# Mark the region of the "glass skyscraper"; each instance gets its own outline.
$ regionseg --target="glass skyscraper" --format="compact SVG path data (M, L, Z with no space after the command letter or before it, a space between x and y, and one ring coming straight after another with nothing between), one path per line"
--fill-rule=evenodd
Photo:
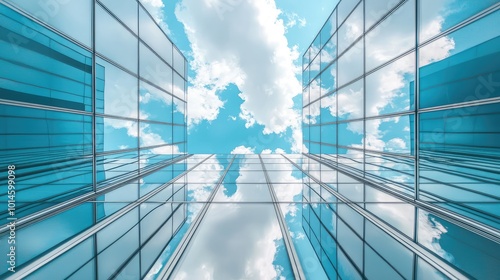
M0 231L1 279L418 279L497 279L500 274L500 46L500 1L371 0L341 0L303 56L303 154L220 155L187 153L187 60L139 0L69 0L39 1L0 0L0 144L1 156Z
M94 279L122 278L137 279L145 276L186 220L186 188L181 174L186 170L186 60L141 3L134 1L85 0L71 1L14 1L0 1L0 119L0 148L3 168L0 217L2 225L0 236L2 259L0 278L22 279ZM154 204L147 201L175 201L180 203ZM175 185L165 183L175 180Z
M500 3L496 1L447 1L413 0L401 1L341 0L303 56L303 121L304 143L308 149L307 159L320 163L318 180L306 182L304 202L328 202L333 193L335 204L306 207L304 228L330 278L376 278L380 279L411 278L427 279L439 277L493 279L498 277L500 224L499 182L500 60L500 33L496 26L500 20ZM323 165L340 173L330 176L322 171Z

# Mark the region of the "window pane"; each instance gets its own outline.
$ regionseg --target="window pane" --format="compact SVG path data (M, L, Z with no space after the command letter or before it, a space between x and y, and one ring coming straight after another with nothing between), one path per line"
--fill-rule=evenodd
M405 279L400 275L383 259L373 250L369 246L365 245L364 255L365 257L365 269L364 276L370 279Z
M444 201L439 205L473 218L500 229L500 224L497 218L500 213L498 199L500 191L496 183L500 178L497 171L498 167L498 157L500 149L500 144L497 140L500 133L500 128L497 124L500 122L499 103L486 105L459 108L420 114L420 153L421 199L435 202Z
M338 33L334 34L321 51L321 71L331 63L337 56L337 34Z
M500 267L496 265L500 260L500 253L497 243L438 217L423 210L419 210L418 237L418 243L441 258L459 268L467 273L475 279L491 279L500 274Z
M366 35L366 70L368 71L394 58L415 47L415 0L411 0L407 2L378 25Z
M116 116L132 118L137 118L137 100L138 96L137 87L137 78L131 75L99 58L97 57L96 62L101 68L98 72L103 73L102 80L99 76L99 84L104 84L104 92L97 92L96 96L103 95L103 97L95 97L104 101L101 104L96 104L96 112Z
M96 145L97 145L96 149L101 152L105 152L109 151L126 149L137 148L137 121L116 119L114 118L109 118L97 117L96 120L97 123L102 123L104 126L96 126L96 133L101 137L96 138L97 142Z
M337 9L338 13L338 25L340 26L343 22L348 16L354 8L359 1L360 0L344 0L339 2Z
M331 65L326 70L322 72L321 77L321 96L327 94L336 89L336 82L337 70L336 63L335 63Z
M338 91L338 120L344 120L351 119L362 118L364 114L363 101L364 97L363 86L363 81L362 79L358 81L343 88ZM339 71L340 74L340 68Z
M500 20L500 11L496 11L490 15L460 29L421 48L420 53L420 107L424 108L491 98L500 96L498 81L500 80L500 51L498 47L500 43L500 29L494 28Z
M24 102L41 105L88 112L92 110L92 56L90 52L67 40L46 28L31 21L3 5L0 8L0 17L2 37L0 41L0 64L0 95L2 99Z
M167 92L172 93L172 89L173 77L172 69L169 65L164 62L145 45L141 41L140 46L140 77L143 78L159 87Z
M53 248L60 243L80 233L92 225L93 221L92 208L92 204L88 203L75 207L51 217L49 217L41 221L16 230L16 239L23 242L16 242L16 266L20 266L27 263L40 255L46 251ZM7 235L0 236L0 242L4 242L4 244L8 244ZM7 275L1 275L2 278ZM43 232L45 234L39 234ZM11 273L9 270L7 273Z
M332 34L336 31L337 26L336 17L336 11L333 11L333 12L328 19L323 27L321 31L321 46L323 47L330 38Z
M98 274L99 279L107 279L115 273L118 268L127 261L127 260L139 246L139 232L137 207L110 225L106 228L97 233L97 247L100 254L97 256Z
M357 7L349 17L342 25L339 29L338 34L338 51L340 55L343 52L358 38L363 34L363 4L357 6Z
M336 115L337 115L336 96L337 93L323 97L320 101L321 103L321 122L324 123L333 122L337 120Z
M349 82L362 75L364 66L363 63L363 38L350 49L339 58L338 63L338 86L341 86Z
M95 275L95 263L91 260L95 257L94 246L94 241L93 237L90 237L80 243L76 246L50 262L37 270L24 279L52 279L60 277L68 278L66 277L75 277L75 273L81 279L92 279ZM83 265L86 269L80 269Z
M172 126L163 124L152 123L141 121L140 128L140 139L141 147L155 146L170 143L172 143Z
M180 52L177 48L175 48L173 49L174 61L174 68L177 72L179 74L183 77L185 72L184 70L185 66L185 62L184 58Z
M320 132L321 127L318 125L312 125L310 128L310 140L316 142L321 142L321 137Z
M413 122L410 121L410 115L402 116L380 119L374 119L366 120L366 149L380 151L405 154L409 155L413 149L412 145L413 143Z
M311 50L310 57L312 59L314 59L316 57L320 50L321 46L320 38L320 34L318 34L315 38L310 49Z
M363 121L354 121L356 122L340 123L338 126L338 137L339 145L347 146L351 146L362 147L363 131Z
M173 65L172 52L172 44L165 34L151 17L141 7L139 10L139 20L140 38L170 65Z
M159 121L163 122L167 122L171 123L173 119L173 106L172 102L173 96L145 82L141 81L140 84L141 85L140 92L140 111L139 118L145 120Z
M133 176L137 176L139 166L138 155L137 151L133 152L129 152L103 156L99 156L96 158L97 164L97 172L96 177L98 184L98 188L107 185L111 180L115 181Z
M366 116L375 116L392 113L407 111L414 108L415 64L415 54L411 53L380 69L366 77Z
M96 35L96 51L111 59L115 62L132 72L137 74L137 38L99 5L96 5Z
M419 33L420 37L419 41L422 42L442 32L447 30L466 19L495 4L498 3L498 0L492 0L472 1L465 0L449 1L439 0L441 1L429 0L419 0L420 13L420 29ZM475 36L480 34L474 33Z
M185 81L181 76L176 73L174 73L174 87L173 92L175 96L182 100L185 100Z
M7 0L26 11L33 16L46 23L54 27L89 47L91 46L91 13L92 3L90 0L68 1L36 1L14 0Z
M365 5L366 13L365 17L366 31L375 23L379 20L403 0L391 1L369 0L365 0Z
M310 66L309 67L309 81L310 81L316 78L319 73L321 64L320 62L321 60L321 55L317 55L313 60Z
M186 122L185 116L186 112L186 102L180 100L174 97L173 99L174 105L174 115L173 117L174 123L179 124L185 124Z
M414 238L415 218L415 207L382 191L370 186L365 186L366 207L366 209L380 218L380 219L411 238ZM378 237L374 230L367 228L367 232L373 233L373 247L379 251L376 247L381 245L375 244L376 240L380 240L384 238L389 239L389 237L379 229L380 233ZM406 265L407 273L411 273L411 260L407 260ZM389 255L392 250L387 249L385 258L390 259ZM391 239L393 244L397 244L402 247L402 245L398 244L396 241ZM398 264L397 267L405 267L401 264ZM387 247L386 245L382 245L383 247ZM394 250L392 251L396 252L399 250ZM399 257L395 259L401 259Z
M91 190L92 176L92 160L86 157L92 153L92 126L91 117L82 115L6 105L0 105L0 144L2 151L2 163L17 166L16 175L16 217L19 218L52 205L43 203L39 205L33 203L63 197L74 197ZM7 191L0 194L0 199L7 201ZM1 217L6 217L7 212L2 211Z
M123 22L135 33L137 34L137 29L138 21L137 16L138 8L137 1L133 0L123 0L119 1L109 0L100 0L100 2L104 4L109 10Z
M185 136L186 131L186 127L184 126L177 125L173 126L173 142L175 143L182 142L186 141Z

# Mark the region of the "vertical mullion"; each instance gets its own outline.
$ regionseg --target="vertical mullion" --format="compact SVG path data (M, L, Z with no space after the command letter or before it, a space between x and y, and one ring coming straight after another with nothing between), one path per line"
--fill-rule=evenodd
M420 78L419 71L419 27L420 23L419 19L420 15L419 6L419 0L415 0L415 73L414 96L414 141L413 150L414 148L414 199L417 200L419 199L419 142L420 139L419 134L419 79ZM415 206L414 215L414 242L418 245L418 231L419 221L418 217L419 211ZM417 260L418 258L415 253L413 256L413 279L416 279L417 275Z
M92 178L93 192L96 193L97 189L97 160L96 156L97 152L96 145L96 123L97 125L96 116L96 41L95 43L96 38L95 34L96 28L96 5L95 0L91 1L91 23L92 65L92 75L91 79L92 85L91 93L92 109ZM94 263L94 275L95 279L98 279L98 253L97 238L97 234L94 234L93 237ZM97 203L92 202L93 206L92 208L93 222L94 226L97 222Z

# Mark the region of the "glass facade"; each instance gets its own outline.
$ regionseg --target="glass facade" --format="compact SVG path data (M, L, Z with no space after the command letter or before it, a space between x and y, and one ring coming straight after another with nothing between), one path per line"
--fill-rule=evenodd
M25 1L9 0L0 2L0 143L2 170L10 173L0 179L2 186L1 203L1 219L0 246L3 256L1 278L22 279L138 279L147 275L165 248L174 246L173 237L185 223L187 213L185 203L186 197L185 178L181 176L186 169L186 59L172 43L142 4L136 1Z
M330 278L356 279L369 278L381 279L412 278L425 279L462 277L481 279L496 278L499 255L489 249L499 250L500 211L498 126L500 110L500 34L495 26L500 19L500 3L496 1L444 1L410 0L403 1L341 0L303 56L303 137L308 159L318 165L311 169L320 176L305 184L303 227ZM324 168L335 170L331 181L326 181ZM442 261L457 271L443 269Z
M499 1L489 1L377 0L341 0L303 56L303 139L307 150L302 154L221 155L187 154L187 61L139 0L20 1L0 0L0 145L2 166L0 213L1 279L478 279L496 279L500 273L500 191L499 162L500 80Z

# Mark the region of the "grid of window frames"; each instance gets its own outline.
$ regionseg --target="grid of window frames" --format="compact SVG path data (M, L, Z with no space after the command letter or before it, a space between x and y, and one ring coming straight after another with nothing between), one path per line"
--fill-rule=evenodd
M300 167L305 171L302 199L304 203L302 209L302 224L305 232L329 280L331 279L487 279L496 277L500 271L494 264L500 260L498 239L491 239L471 230L451 219L447 219L432 210L416 205L406 198L379 188L377 184L367 183L348 172L339 170L335 165L324 163L322 159L305 156Z
M500 176L498 170L500 162L499 125L500 115L500 31L496 26L500 19L500 1L494 0L476 2L462 1L403 0L399 1L341 0L303 56L303 127L304 143L309 152L352 173L377 183L384 188L431 205L451 215L456 215L466 223L497 235L500 228Z
M21 241L16 248L16 270L32 267L41 260L48 264L47 252L69 243L63 256L50 261L57 266L58 275L78 279L83 277L104 279L125 271L130 275L145 276L173 235L185 223L186 207L180 203L152 204L147 201L186 201L185 179L176 177L186 170L186 60L142 4L136 0L118 1L105 0L61 1L28 1L6 0L0 2L0 112L0 138L1 162L15 167L15 198L16 238ZM8 196L4 191L0 196L2 202L0 243L3 249L9 235L7 216L12 215L7 206ZM54 270L42 268L32 278L49 277ZM9 264L3 263L1 277L7 276ZM1 185L7 185L7 177L0 179ZM86 240L73 241L84 235ZM65 259L63 266L58 259Z

